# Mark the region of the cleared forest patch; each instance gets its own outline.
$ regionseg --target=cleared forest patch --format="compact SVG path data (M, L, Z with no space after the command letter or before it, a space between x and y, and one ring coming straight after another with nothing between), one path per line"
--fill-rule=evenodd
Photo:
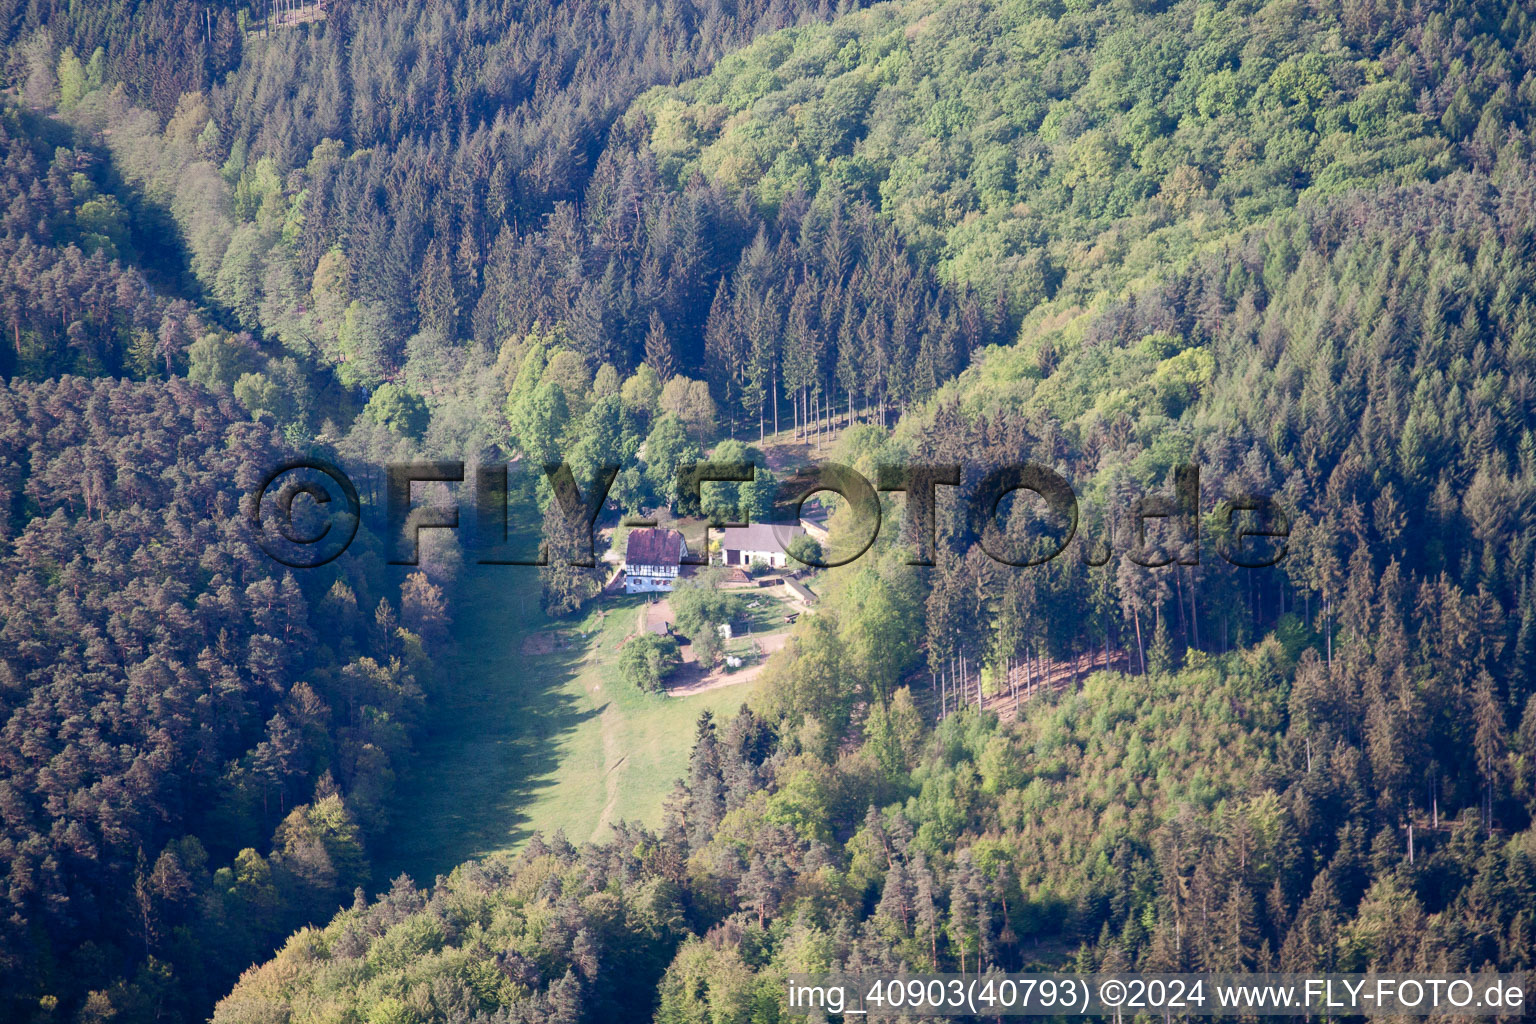
M678 699L641 693L621 680L617 665L619 646L635 628L642 597L618 597L594 603L583 618L551 621L540 611L534 574L515 580L484 570L470 573L460 582L455 617L457 648L451 679L431 702L432 727L420 746L413 773L401 782L391 830L376 859L375 889L403 871L423 883L467 859L519 848L536 833L562 829L573 843L603 835L613 821L628 820L659 826L664 798L686 768L697 716L707 708L719 719L732 715L752 691L752 682Z

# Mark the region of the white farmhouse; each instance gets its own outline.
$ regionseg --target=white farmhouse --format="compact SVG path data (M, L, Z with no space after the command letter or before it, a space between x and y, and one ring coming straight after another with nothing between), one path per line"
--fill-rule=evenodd
M721 533L720 544L722 564L736 566L749 566L755 561L760 561L775 569L783 569L788 565L787 546L796 537L807 532L802 526L761 523L742 527L725 528Z
M679 576L682 560L687 554L686 542L678 530L654 528L639 528L631 531L627 536L625 554L625 591L630 594L672 590Z

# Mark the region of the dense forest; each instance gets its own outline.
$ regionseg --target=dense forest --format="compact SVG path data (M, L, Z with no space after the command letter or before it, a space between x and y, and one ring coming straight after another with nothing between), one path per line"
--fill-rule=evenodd
M319 5L10 4L5 12L0 437L0 710L3 714L0 962L6 1019L237 1024L782 1020L784 975L822 969L1438 970L1529 967L1536 930L1536 271L1536 25L1530 4L913 0L873 4L350 2ZM1029 569L1000 564L950 488L940 488L936 565L919 565L905 498L883 497L888 524L863 560L820 577L826 594L728 722L702 718L664 821L578 846L555 834L435 880L371 877L369 847L390 830L389 794L433 708L464 552L436 547L420 568L387 566L374 534L325 570L287 572L250 544L239 506L266 468L297 452L344 464L375 507L389 458L570 463L577 481L617 463L612 511L766 509L768 437L805 440L874 480L884 464L961 465L967 486L998 466L1034 459L1069 478L1082 504L1076 539L1061 557ZM1231 499L1274 494L1289 521L1280 564L1249 570L1217 555L1242 543ZM764 467L753 485L679 496L675 468L707 453ZM1200 467L1200 513L1138 528L1137 502L1172 492L1183 465ZM566 615L594 598L597 573L552 566L539 574L547 610ZM1061 525L1010 499L1000 533L1020 548L1051 544ZM511 499L564 534L549 484L522 473ZM834 502L833 546L855 526Z
M443 592L420 572L390 586L378 556L360 558L328 581L286 573L251 543L239 505L256 472L290 453L280 437L232 402L180 377L157 384L66 376L41 384L12 383L2 393L6 549L3 579L4 840L8 912L0 939L7 997L57 1007L60 993L94 991L81 1013L179 1014L214 999L234 968L368 878L365 838L383 827L391 779L407 754L431 678L429 650L442 639L447 610Z

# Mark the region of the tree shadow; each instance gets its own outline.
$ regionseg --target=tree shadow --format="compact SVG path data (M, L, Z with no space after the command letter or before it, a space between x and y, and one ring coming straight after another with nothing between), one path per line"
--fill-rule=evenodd
M422 885L465 861L520 844L531 836L527 811L542 790L555 784L559 740L601 711L582 707L565 686L580 670L586 647L577 645L534 656L522 652L524 636L549 624L540 607L537 574L529 567L467 566L459 584L454 617L455 654L446 679L429 701L429 726L415 746L410 774L399 781L391 808L391 825L380 839L374 859L373 886L382 890L402 871Z
M117 199L126 216L129 251L120 254L124 265L139 270L155 291L208 306L213 304L192 272L190 247L169 209L151 197L140 187L129 183L121 173L110 150L83 131L56 117L22 107L16 109L17 122L39 161L45 165L53 159L55 147L67 147L89 158L89 167L82 168L98 190Z

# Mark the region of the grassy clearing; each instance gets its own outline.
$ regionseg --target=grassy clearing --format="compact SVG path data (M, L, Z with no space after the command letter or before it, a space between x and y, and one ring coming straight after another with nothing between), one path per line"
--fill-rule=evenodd
M424 882L468 859L521 846L536 831L564 830L573 843L600 836L618 819L660 824L663 802L675 779L685 773L697 715L709 708L719 720L734 713L755 687L751 681L681 699L643 694L621 681L617 667L618 646L636 628L641 597L618 597L595 602L584 617L553 622L541 613L535 571L500 567L467 568L458 590L455 623L458 651L441 692L433 696L434 728L420 743L412 776L401 780L392 827L376 858L376 887L403 871ZM558 630L572 641L548 654L523 654L523 640L540 630Z

